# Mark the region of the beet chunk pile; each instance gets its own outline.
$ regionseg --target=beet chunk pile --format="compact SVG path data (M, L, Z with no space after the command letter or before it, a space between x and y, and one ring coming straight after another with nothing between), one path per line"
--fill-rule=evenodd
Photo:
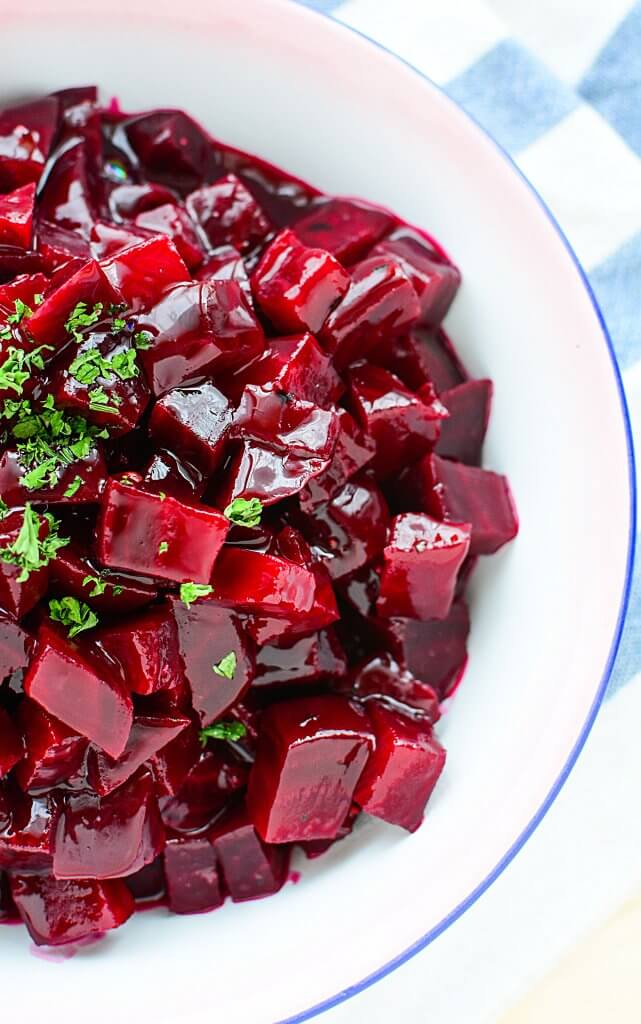
M99 106L94 88L67 90L0 113L0 922L20 917L38 944L77 943L125 923L138 903L162 901L175 913L193 913L274 893L283 885L294 845L313 857L349 832L361 811L410 831L417 829L446 757L433 729L465 666L469 618L463 591L478 556L493 553L517 533L515 514L506 479L479 466L493 391L489 380L470 380L440 326L460 283L458 271L429 237L368 203L325 196L252 157L218 144L181 111L159 110L131 116Z

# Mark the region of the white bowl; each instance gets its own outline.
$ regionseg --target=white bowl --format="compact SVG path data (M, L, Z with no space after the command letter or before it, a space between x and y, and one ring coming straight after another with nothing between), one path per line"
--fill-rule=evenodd
M604 328L576 261L539 199L493 142L429 81L358 35L284 0L192 0L181 5L150 0L56 0L0 0L0 100L93 80L131 109L175 104L197 115L215 136L261 155L330 192L358 195L383 203L436 235L463 270L465 283L447 325L472 373L494 378L497 396L486 451L487 465L510 474L522 526L517 542L483 565L474 580L470 666L453 707L439 727L450 757L423 827L412 837L371 821L317 862L300 864L302 879L271 900L226 907L211 915L171 918L161 912L143 913L101 945L58 966L33 958L23 929L0 928L0 984L3 1006L20 1008L21 1021L77 1024L90 1013L93 1023L216 1019L268 1024L288 1018L302 1020L369 982L430 941L486 888L538 823L566 776L587 734L607 682L626 597L633 518L632 458L623 395Z

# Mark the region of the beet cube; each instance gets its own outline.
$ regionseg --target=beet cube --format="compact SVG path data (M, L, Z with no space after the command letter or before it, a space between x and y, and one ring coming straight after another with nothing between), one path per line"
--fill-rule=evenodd
M128 119L122 127L126 136L123 145L127 150L131 148L138 159L145 176L183 194L198 186L204 180L211 181L220 175L220 160L214 145L200 126L183 111L169 109L149 112Z
M47 588L49 571L48 566L36 569L30 571L26 580L18 582L23 569L9 561L5 561L0 553L0 608L13 617L18 619L25 615L43 596ZM24 522L25 510L13 509L0 518L0 552L5 550L10 553L18 538ZM41 541L47 536L48 530L47 520L39 516L38 536Z
M149 236L148 232L138 228L119 226L109 222L95 221L91 227L89 238L91 256L96 260L100 260L113 256L146 240Z
M439 706L440 702L439 695L434 688L418 679L396 662L388 651L372 656L359 665L354 671L348 684L341 685L340 689L364 700L373 696L389 698L410 708L422 711L433 724L440 716Z
M129 183L115 186L110 192L108 198L110 214L114 222L131 221L139 214L147 210L154 209L167 203L173 203L177 197L173 190L152 182L144 182L137 184Z
M285 639L273 645L266 645L260 648L257 655L255 686L261 688L313 682L322 679L338 678L345 674L347 667L347 659L334 632L324 631L293 640Z
M436 455L429 455L403 475L400 486L401 502L421 509L438 519L448 522L467 522L471 524L470 555L491 554L517 535L518 522L509 484L505 477L490 471L445 460Z
M0 924L7 924L16 923L18 919L18 913L10 893L9 879L7 875L0 872Z
M271 447L251 441L244 442L232 457L226 468L225 480L216 495L216 503L223 507L240 497L247 499L258 498L265 507L298 493L316 477L328 468L330 460L326 458L304 457L279 453Z
M373 460L376 448L376 441L362 430L351 415L344 409L338 409L339 432L333 458L328 468L320 475L311 480L300 496L301 509L307 510L320 503L330 501L353 475Z
M38 872L47 870L51 867L56 827L59 811L56 801L52 795L33 796L22 793L10 778L0 792L0 870L24 872Z
M198 744L198 751L181 786L170 800L161 800L161 812L165 826L181 833L200 831L211 825L225 807L233 801L237 803L238 796L246 789L249 773L249 765L236 757L224 743L211 743L204 751Z
M0 195L0 244L14 245L24 249L29 249L31 245L32 235L33 210L35 198L35 184L30 183L6 195Z
M42 172L57 128L59 116L59 104L57 99L52 96L5 109L0 112L0 191L8 191L29 182L37 182Z
M269 221L256 200L243 182L235 174L228 174L211 185L200 188L190 194L186 201L187 210L194 221L200 225L212 248L226 244L231 244L242 253L246 253L265 238L271 229Z
M191 726L180 731L178 735L149 759L148 765L153 774L156 793L160 797L168 797L175 796L185 781L191 769L197 761L201 751L201 746L196 728Z
M9 283L0 286L0 322L5 323L8 316L15 314L15 304L17 298L33 309L36 305L34 297L38 294L44 294L49 282L47 277L43 274L22 274Z
M205 261L194 275L197 280L206 282L214 279L223 280L236 280L249 301L253 303L253 299L250 282L244 262L240 253L233 245L223 245L210 252Z
M246 809L242 807L234 810L220 822L216 823L208 835L218 859L226 885L233 902L240 902L264 897L279 891L285 882L289 865L290 851L287 846L277 846L264 843L257 834L252 821Z
M435 689L441 699L449 695L455 687L462 675L467 661L467 650L466 645L470 627L469 611L463 601L455 601L446 619L425 622L414 619L398 618L370 620L383 645L400 665L422 683Z
M8 774L11 769L22 760L25 753L21 735L8 713L0 705L0 778Z
M367 703L367 712L374 730L375 746L357 786L354 799L367 813L413 832L421 825L426 804L445 765L446 753L434 735L428 719L408 715L381 702L372 701Z
M243 393L238 409L234 415L233 432L236 436L252 439L278 452L300 456L304 458L330 459L335 449L339 426L338 419L335 413L276 390L248 385Z
M271 706L263 715L256 759L250 775L247 804L257 831L265 842L280 843L336 837L348 811L353 793L371 750L371 731L365 715L342 697L324 696L298 699Z
M157 904L163 902L166 895L166 887L164 871L163 857L159 856L156 860L142 868L139 872L129 876L124 880L127 887L137 904Z
M467 375L450 341L442 330L416 328L408 334L390 341L386 340L380 343L370 354L370 359L375 363L388 369L398 376L411 389L417 391L426 383L431 383L439 394L456 387L467 379Z
M11 879L11 893L20 915L33 941L38 945L57 946L81 941L119 927L127 921L134 909L133 897L123 882L117 880L100 882L85 879L61 881L49 876L24 876L14 875Z
M56 833L53 870L56 878L92 878L99 879L123 877L135 873L158 856L164 848L164 832L153 790L153 778L147 770L141 770L117 790L104 797L87 792L70 793L66 797Z
M440 456L450 458L471 465L479 466L481 459L483 443L489 420L493 389L492 382L488 380L470 380L442 393L440 398L450 414L441 426L441 435L435 447L436 453Z
M57 470L57 479L54 485L28 489L23 482L27 471L22 464L19 453L14 450L6 450L0 458L0 492L7 503L13 506L23 504L28 500L40 504L68 504L77 505L97 502L104 487L107 477L107 469L102 451L96 446L87 456ZM78 486L77 477L81 481Z
M224 550L219 558L212 578L213 592L212 599L225 606L256 614L264 613L272 616L294 618L311 610L314 604L317 586L316 579L311 571L285 559L252 550L228 547Z
M417 513L405 513L392 519L388 544L384 550L384 566L376 608L380 615L423 619L446 618L452 605L458 572L470 548L470 527L468 523L439 522L426 515Z
M222 514L206 507L185 505L172 497L149 493L127 482L127 475L122 478L111 478L103 496L97 536L99 559L103 564L178 582L208 581L230 526L229 521Z
M199 266L202 262L204 254L195 227L186 211L175 204L168 203L140 213L135 220L135 224L139 227L160 234L167 235L174 243L185 264L191 269Z
M224 379L224 389L236 403L241 397L244 387L250 384L260 386L271 385L276 389L323 407L333 406L343 392L343 385L329 358L310 333L298 336L272 339L269 347L259 358L246 368Z
M308 212L294 224L294 232L305 245L328 251L343 264L350 264L363 257L367 252L392 226L394 222L393 217L383 209L361 202L338 198L318 200Z
M113 572L98 567L74 545L70 544L58 551L55 558L50 564L50 579L52 588L59 594L74 596L88 604L98 612L102 613L121 614L130 612L147 605L157 597L157 588L149 581L136 576Z
M48 166L47 173L39 187L38 204L38 212L47 221L55 223L84 237L88 237L97 214L96 191L91 181L95 173L95 157L92 146L87 139L80 139L58 149L53 160Z
M25 759L18 765L15 775L20 786L25 790L44 790L53 788L66 780L80 769L89 742L51 715L32 699L25 698L18 707L17 720L23 732L26 751Z
M133 715L131 698L112 663L100 657L90 648L73 641L45 623L38 631L36 657L32 660L24 680L24 692L52 715L99 746L113 757L119 757L124 751L131 727Z
M99 266L114 290L129 309L135 312L151 309L170 286L190 280L189 271L173 243L168 238L157 236L137 244L113 256L101 260Z
M139 715L134 718L132 729L123 754L116 761L94 746L89 749L87 765L89 785L98 795L105 796L114 791L129 779L137 770L190 725L190 720L184 716L154 715Z
M224 395L211 383L203 383L190 388L174 389L165 394L154 406L149 425L151 435L157 443L172 449L207 475L211 474L221 462L232 422L232 412L230 404Z
M168 836L164 857L165 873L169 910L179 914L189 914L210 911L222 905L225 897L218 869L218 859L214 849L206 836L176 836Z
M170 608L166 605L159 605L126 620L103 628L94 634L94 639L121 668L129 689L138 694L149 695L162 690L174 689L180 686L183 676L178 651L178 636L175 621Z
M447 312L455 296L461 281L461 275L457 268L433 248L426 239L417 232L406 227L401 227L395 231L372 251L372 256L385 256L396 260L411 281L419 299L421 310L421 322L431 326L440 324Z
M17 670L27 666L31 650L31 638L20 625L0 612L0 678L4 679Z
M71 343L73 337L65 330L65 325L78 303L84 302L91 311L96 303L102 303L104 307L122 301L119 291L111 285L100 264L90 259L57 287L48 293L41 305L37 306L29 320L29 331L38 345L48 344L58 352ZM55 354L44 352L46 358Z

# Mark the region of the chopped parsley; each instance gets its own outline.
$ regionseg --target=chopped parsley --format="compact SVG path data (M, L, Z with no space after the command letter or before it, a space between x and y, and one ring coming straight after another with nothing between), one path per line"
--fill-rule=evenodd
M193 603L200 598L209 595L213 590L212 585L203 585L192 582L187 582L180 585L180 598L183 603L189 607Z
M160 500L164 502L167 496L165 492L161 491L159 492L158 492L160 499Z
M111 587L113 596L119 596L123 591L123 587L110 583L102 577L93 575L88 575L83 578L82 585L84 586L93 585L88 597L102 596L105 592L108 586Z
M72 362L69 368L69 373L80 383L84 385L91 385L100 377L107 381L111 381L115 378L126 380L138 377L140 370L136 363L137 351L131 348L116 354L107 360L98 349L93 348L81 352Z
M70 498L74 496L78 491L84 482L82 478L78 475L76 475L73 481L72 481L64 492L63 496L66 498Z
M236 498L224 509L224 514L230 521L236 525L250 528L257 527L260 523L263 510L263 503L257 498L246 499L242 498Z
M236 721L229 721L227 722L219 722L202 729L199 734L201 742L204 747L209 739L213 739L229 741L238 741L247 735L247 728L242 722Z
M13 543L0 548L0 560L20 567L21 571L17 579L18 584L24 582L29 578L30 573L48 565L59 549L69 543L69 539L60 537L58 532L60 523L48 512L42 518L26 503L23 515L23 522L17 537ZM43 520L47 523L48 529L47 535L41 539L40 534Z
M41 353L46 350L52 350L52 346L42 345L28 352L10 345L6 352L6 358L0 366L0 390L11 390L22 396L24 384L31 376L33 369L44 369L44 360Z
M2 517L9 512L9 507L4 500L0 497L0 517Z
M142 330L134 335L134 343L137 350L147 350L152 346L153 338L150 332Z
M67 596L60 599L50 599L49 604L49 609L52 620L60 623L68 628L68 635L71 639L81 632L94 627L98 624L98 618L88 605L74 597Z
M86 302L80 301L74 308L65 324L65 330L74 337L77 342L83 341L83 329L94 325L100 320L104 308L102 303L96 303L90 313Z
M122 404L122 399L115 395L110 396L105 392L104 387L100 386L89 390L88 394L90 410L95 412L113 414L118 414L119 408Z
M237 657L235 651L230 651L216 664L212 666L213 671L218 675L231 680L234 678L237 666Z
M169 545L167 541L161 541L158 547L158 554L160 555L166 553L169 549Z

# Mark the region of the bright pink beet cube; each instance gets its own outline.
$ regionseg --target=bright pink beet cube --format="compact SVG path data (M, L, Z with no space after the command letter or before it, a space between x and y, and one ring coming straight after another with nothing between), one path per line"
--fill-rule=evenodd
M0 195L0 244L11 245L24 249L31 248L33 225L33 210L35 198L36 187L34 183L30 183L6 195Z
M190 726L190 719L184 716L164 714L150 715L144 714L135 716L130 735L123 754L117 759L111 758L102 751L95 747L89 749L87 764L88 781L92 789L100 796L105 796L118 788L132 776L138 769L179 735L182 731Z
M369 258L352 269L352 283L346 295L330 314L318 335L320 342L332 356L337 369L343 370L351 363L365 356L381 339L406 333L419 318L420 309L416 293L410 281L398 264L390 258Z
M170 286L191 280L189 271L174 244L168 238L157 236L139 243L110 257L101 260L99 266L114 290L132 312L151 309Z
M94 640L119 664L129 689L138 694L147 696L159 691L179 688L184 677L178 651L178 637L175 621L169 605L158 605L118 623L102 628L94 634Z
M321 249L308 248L302 244L293 231L285 230L278 235L265 251L252 277L252 287L257 303L276 329L288 334L308 330L314 333L321 328L329 312L348 290L351 282L350 275L330 253Z
M271 706L263 715L256 759L250 776L247 803L257 831L265 842L280 843L331 838L336 836L349 810L353 793L371 750L371 733L366 716L343 697L323 696L298 699Z
M130 225L126 227L109 222L93 221L90 232L90 247L91 255L94 259L99 260L113 256L149 238L149 232Z
M407 227L399 227L372 251L372 255L390 257L397 261L413 284L421 305L421 322L431 326L440 324L447 312L457 292L461 279L459 270L443 256L437 252L419 232Z
M378 701L367 702L367 712L373 727L375 738L375 747L362 774L355 792L355 801L367 813L414 833L423 820L425 806L445 765L446 753L434 735L429 719L409 715Z
M255 614L267 614L272 616L294 618L311 610L314 604L317 586L315 575L308 569L282 558L247 549L229 547L224 550L218 560L212 579L213 592L212 598L220 604Z
M204 256L203 250L194 225L186 211L175 204L168 203L140 213L135 220L135 224L139 227L157 234L167 235L173 242L188 268L193 269L201 264Z
M127 482L131 477L111 478L103 495L97 537L99 559L103 564L178 582L207 582L231 524L222 514L204 506L186 505L169 495L153 494Z
M441 399L449 414L441 426L441 434L434 451L440 456L476 466L480 464L484 440L490 416L493 387L491 380L480 379L466 381L449 390L442 392Z
M208 281L216 279L223 280L233 280L237 281L249 301L253 301L251 287L245 264L240 253L233 245L223 245L210 252L205 261L196 273L195 278L200 281Z
M17 582L22 571L20 567L8 561L4 561L0 554L0 607L11 617L19 619L35 606L46 592L49 573L49 566L30 571L27 579L22 582ZM24 509L13 509L0 519L0 549L12 548L18 537L24 521ZM48 525L44 517L39 518L39 539L44 539L48 532Z
M36 307L35 298L36 294L44 294L49 282L45 274L37 273L35 274L23 274L15 278L10 282L0 286L0 322L5 323L7 317L15 313L15 302L17 298L28 305L32 311Z
M186 200L187 209L192 219L199 224L212 247L231 244L242 253L247 252L264 239L271 229L269 221L256 200L244 183L235 174L229 174L210 185L204 186L191 193Z
M85 790L67 794L56 833L53 871L56 879L89 878L100 879L124 877L133 874L155 859L164 850L164 832L154 792L152 775L147 771L142 769L120 788L103 798Z
M94 742L113 757L119 757L125 748L133 720L132 701L123 681L116 673L113 665L88 646L71 640L49 624L44 624L38 632L36 654L27 671L23 684L25 692L48 712L74 730Z
M155 405L150 419L149 428L155 442L176 452L209 476L220 463L223 457L232 421L232 409L228 400L212 383L202 383L188 388L176 388L166 393Z
M286 879L290 856L289 846L275 846L264 843L257 834L250 816L244 807L240 807L215 824L208 835L218 859L227 889L234 903L265 897L280 890Z
M323 199L317 201L305 215L294 224L294 231L305 245L328 251L344 264L350 264L364 257L373 244L393 226L394 219L387 211L369 204L340 198Z
M218 859L215 851L207 836L170 835L167 840L164 857L165 875L169 908L172 912L180 914L191 914L213 910L223 904L225 898L224 891L218 868Z
M21 734L6 710L0 706L0 778L4 776L21 761L25 753Z
M389 541L384 550L384 565L376 608L379 615L426 619L447 617L453 601L458 572L470 548L470 527L468 523L439 522L421 513L404 513L394 518L391 523Z
M13 875L11 879L11 894L21 917L33 941L38 945L55 946L78 942L119 927L126 922L134 911L134 899L124 883L118 880L100 882L93 880L58 880L50 876Z
M467 661L467 642L470 626L469 612L464 602L456 600L446 619L425 621L406 618L379 618L373 624L383 644L404 670L408 671L422 683L434 688L441 699L448 695L456 686L462 675Z
M17 714L17 720L23 733L26 752L24 760L17 766L15 775L20 786L25 790L44 790L53 788L66 780L80 768L88 745L88 740L51 715L33 700L27 697L21 702Z
M249 384L259 386L271 385L276 389L323 407L333 406L341 395L344 389L341 379L333 367L330 357L324 352L311 333L289 337L271 339L268 348L261 356L247 367L227 376L224 381L225 390L235 402L239 400L245 387Z

